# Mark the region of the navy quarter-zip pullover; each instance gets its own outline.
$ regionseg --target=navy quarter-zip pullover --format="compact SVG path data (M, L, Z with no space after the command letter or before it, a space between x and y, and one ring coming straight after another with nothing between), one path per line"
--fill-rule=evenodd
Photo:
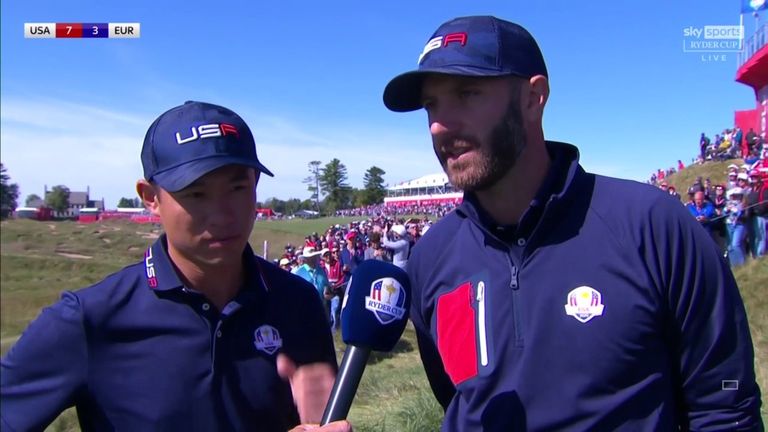
M497 227L468 192L462 205L432 227L415 246L407 267L413 284L412 319L416 328L421 356L434 394L446 410L442 431L587 431L762 430L760 392L755 380L753 349L745 310L733 275L711 239L680 203L649 185L586 173L578 163L578 149L566 143L546 142L552 166L538 194L516 227Z

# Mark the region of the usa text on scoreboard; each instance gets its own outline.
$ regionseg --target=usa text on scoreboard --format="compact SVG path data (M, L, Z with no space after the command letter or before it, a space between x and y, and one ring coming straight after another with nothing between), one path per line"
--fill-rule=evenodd
M123 39L128 38L140 38L140 23L24 23L25 38L119 38Z

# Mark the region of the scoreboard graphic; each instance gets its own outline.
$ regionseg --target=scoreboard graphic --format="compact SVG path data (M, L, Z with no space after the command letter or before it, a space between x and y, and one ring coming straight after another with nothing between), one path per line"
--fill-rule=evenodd
M121 39L132 39L140 37L140 23L24 23L24 37L38 39L57 38L98 38Z

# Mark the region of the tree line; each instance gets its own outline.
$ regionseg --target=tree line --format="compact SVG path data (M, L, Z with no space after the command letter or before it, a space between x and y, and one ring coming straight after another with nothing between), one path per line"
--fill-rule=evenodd
M15 183L10 183L10 178L5 167L0 162L0 218L5 219L16 209L19 192L19 186Z
M376 166L371 167L365 172L362 190L350 187L348 183L348 174L346 166L339 159L335 158L321 167L322 162L315 160L308 163L309 176L303 180L310 194L309 202L314 206L310 209L326 214L333 214L336 210L370 205L380 203L386 195L386 187L383 177L387 172Z
M386 185L383 177L387 172L376 166L370 167L365 173L362 189L353 188L348 183L348 172L346 167L339 159L335 158L324 165L319 161L315 160L308 163L309 176L302 180L311 196L303 200L296 198L285 200L274 198L256 204L260 208L269 208L278 213L290 215L302 210L312 210L324 214L331 214L340 209L358 207L381 203L386 194ZM18 207L19 185L11 182L5 168L0 162L0 217L6 218ZM35 194L28 195L25 201L27 206L43 201L47 206L58 212L66 211L69 207L69 188L63 185L58 185L53 187L44 199ZM142 204L138 198L130 198L122 197L116 207L141 208Z

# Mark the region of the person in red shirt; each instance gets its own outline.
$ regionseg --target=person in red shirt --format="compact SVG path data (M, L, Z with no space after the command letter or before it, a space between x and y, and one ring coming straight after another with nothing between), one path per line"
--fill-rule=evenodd
M340 321L340 309L339 307L341 298L344 294L344 274L342 270L342 264L340 258L340 250L335 248L328 254L324 264L329 282L329 289L325 292L325 297L330 315L331 330L335 332L339 325Z
M343 281L343 275L341 262L339 259L340 252L338 248L334 248L324 256L324 264L331 288L334 289Z

